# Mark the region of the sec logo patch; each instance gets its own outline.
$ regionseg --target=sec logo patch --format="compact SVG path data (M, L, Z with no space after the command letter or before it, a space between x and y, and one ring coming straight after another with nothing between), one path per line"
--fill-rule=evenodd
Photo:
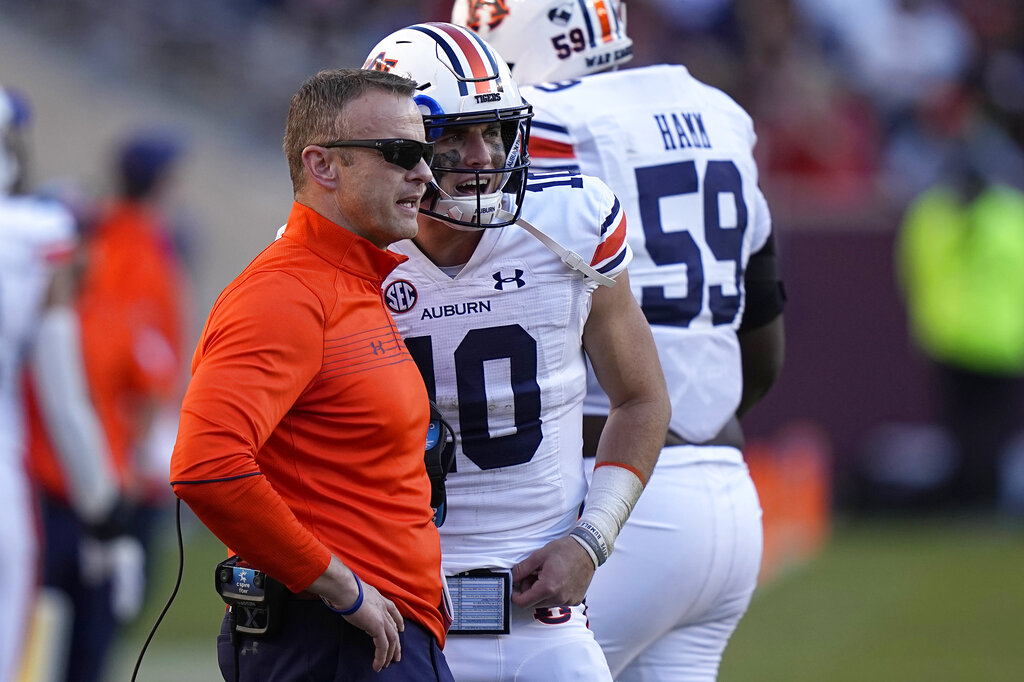
M386 287L384 295L386 306L394 313L403 313L409 311L415 306L418 296L416 289L411 282L404 280L396 280Z

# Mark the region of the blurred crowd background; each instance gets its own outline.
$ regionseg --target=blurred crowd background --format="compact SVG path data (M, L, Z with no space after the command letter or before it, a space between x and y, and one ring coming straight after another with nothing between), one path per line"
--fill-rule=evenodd
M635 63L673 62L686 64L696 76L725 90L749 110L758 125L762 169L780 219L816 227L862 221L881 212L902 210L909 198L933 181L952 140L975 113L990 118L995 129L984 131L991 168L1008 176L1020 172L1020 145L1024 140L1024 10L1014 0L864 0L853 3L836 0L630 0L628 29L635 42ZM231 124L270 140L278 133L288 98L303 77L326 65L358 64L375 36L423 19L448 19L448 0L396 0L385 3L321 0L179 0L163 3L146 0L41 0L31 3L0 0L4 22L33 32L102 70L109 78L140 80L157 86L166 94L204 107Z
M813 439L828 462L832 502L851 510L889 502L877 491L928 487L948 469L948 442L933 428L941 413L928 359L908 330L907 306L893 258L896 238L909 205L935 183L971 177L1024 188L1024 4L1005 0L630 0L627 19L637 64L676 62L730 94L752 114L759 139L757 150L764 189L772 207L790 297L788 364L774 392L749 418L748 429L756 442L794 433ZM262 247L285 217L289 199L279 143L287 102L301 80L322 67L358 64L378 37L404 24L449 18L448 0L398 0L388 3L321 0L104 0L0 0L0 84L24 94L34 111L35 183L72 194L83 206L105 190L104 166L115 139L131 130L157 125L180 132L191 159L183 168L171 226L194 283L196 331L220 287Z
M772 395L748 419L753 438L772 439L794 425L828 457L834 503L852 508L878 503L878 480L899 486L927 485L944 471L942 441L931 428L939 413L927 358L908 333L907 310L893 261L894 242L907 208L924 190L967 169L989 182L1024 187L1024 5L1011 0L632 0L626 5L636 64L682 62L698 77L725 90L750 112L756 125L762 184L772 208L790 295L788 366ZM321 0L152 0L0 0L0 83L24 93L35 109L36 182L70 184L84 201L103 191L106 148L128 129L158 125L181 131L191 150L172 224L196 287L196 328L227 278L254 255L285 216L289 198L279 142L288 99L304 77L326 66L357 65L378 37L404 24L449 18L448 0L398 0L388 3Z
M937 187L950 187L955 197L937 226L992 187L1007 188L1015 206L1024 190L1024 2L1012 0L628 0L628 31L634 42L634 64L683 63L699 78L731 94L754 118L762 186L771 206L787 291L787 364L778 385L747 417L748 454L765 510L767 567L821 546L831 513L960 511L942 486L957 470L959 424L949 423L948 383L934 369L957 359L939 356L914 312L919 305L901 236L922 199ZM112 191L112 163L124 139L141 134L172 135L181 151L175 190L164 204L170 241L183 259L191 287L191 345L216 295L271 238L286 218L292 198L280 144L289 98L304 78L324 67L357 66L380 37L404 25L450 18L449 0L346 1L328 0L0 0L0 85L22 96L30 119L31 189L60 196L73 206L87 231L97 203ZM1024 401L1024 323L1002 349L1021 347L1018 360L990 371L1009 385L1008 410L978 409L966 433L1007 432L990 453L998 482L990 506L1007 517L1024 517ZM972 264L992 277L984 286L1013 290L1003 304L1024 310L1024 254L1015 246L997 249L1006 259ZM1024 243L1024 212L996 211L1012 242ZM951 254L969 253L971 236L955 238ZM173 426L162 434L168 455ZM987 317L1005 319L1005 312L993 307ZM789 531L772 530L772 524L791 523ZM792 546L771 545L784 537Z

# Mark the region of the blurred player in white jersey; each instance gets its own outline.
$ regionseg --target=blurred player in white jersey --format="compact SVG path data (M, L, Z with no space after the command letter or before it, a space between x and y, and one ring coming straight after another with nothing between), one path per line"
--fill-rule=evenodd
M58 202L22 194L25 175L25 107L0 87L0 309L0 499L6 507L0 521L0 680L14 680L30 631L30 618L37 595L38 559L41 548L36 545L36 514L25 467L26 443L22 372L30 367L44 414L58 444L59 455L78 475L70 488L75 510L83 519L101 518L117 498L111 473L102 466L105 444L85 383L76 317L72 309L75 281L73 258L77 240L74 216ZM42 633L46 648L43 658L59 658L60 629ZM50 667L44 659L29 665L36 672ZM67 614L54 613L58 620Z
M34 201L11 195L21 172L20 140L13 100L0 89L0 259L0 500L4 501L5 513L0 516L0 646L0 680L14 679L28 623L35 586L38 550L35 539L33 503L25 469L25 441L22 390L22 369L27 361L46 296L51 274L51 264L71 255L75 228L69 215L59 210L50 210Z
M761 508L742 455L743 437L738 420L773 384L783 362L783 291L776 271L770 218L752 153L755 136L750 118L729 96L693 78L683 66L662 65L608 72L631 58L633 42L625 35L625 3L617 0L508 0L489 2L459 0L452 21L475 29L505 57L517 79L535 112L531 150L534 167L567 168L601 176L618 196L628 217L628 242L635 255L630 271L631 288L652 327L672 401L670 431L650 483L618 539L616 553L594 579L587 597L592 626L617 680L715 680L723 650L747 607L756 584L762 550ZM585 405L588 455L592 435L600 433L608 407L599 385L591 384Z
M427 139L435 143L434 187L420 207L419 235L391 247L409 258L385 280L384 297L433 398L456 432L456 469L448 475L446 512L439 513L443 563L454 606L454 622L444 650L454 676L461 682L611 680L606 662L588 627L583 599L592 578L611 553L618 532L643 488L667 430L668 398L650 331L630 291L626 269L631 257L621 205L601 180L567 172L527 177L530 110L501 59L482 39L464 28L438 23L412 26L389 35L370 54L365 67L392 71L417 80ZM611 412L597 451L597 466L589 494L582 459L582 408L586 387L586 355L610 398Z

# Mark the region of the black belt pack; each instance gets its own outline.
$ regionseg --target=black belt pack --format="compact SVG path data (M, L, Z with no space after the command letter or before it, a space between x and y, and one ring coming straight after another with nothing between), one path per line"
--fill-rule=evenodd
M280 582L243 561L237 554L218 564L215 571L215 588L223 600L230 606L232 636L242 634L255 637L268 637L278 632L284 615L285 605L292 593Z

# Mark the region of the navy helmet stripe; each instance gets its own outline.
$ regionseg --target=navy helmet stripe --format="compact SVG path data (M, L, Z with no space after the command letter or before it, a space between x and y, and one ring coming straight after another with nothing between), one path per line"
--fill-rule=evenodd
M592 48L596 47L596 43L595 34L587 7L586 0L577 0L587 28L590 46Z
M491 68L491 73L495 74L499 74L499 68L492 51L484 41L474 32L466 29L465 33L469 35L480 47L482 52L486 55Z
M618 36L623 30L619 16L619 14L615 7L613 1L608 4L610 5L608 13L612 18L612 34Z

